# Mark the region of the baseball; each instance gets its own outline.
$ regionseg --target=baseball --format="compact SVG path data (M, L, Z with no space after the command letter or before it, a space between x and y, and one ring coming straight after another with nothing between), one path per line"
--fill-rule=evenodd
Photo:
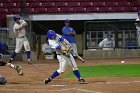
M121 63L125 63L125 61L121 61Z

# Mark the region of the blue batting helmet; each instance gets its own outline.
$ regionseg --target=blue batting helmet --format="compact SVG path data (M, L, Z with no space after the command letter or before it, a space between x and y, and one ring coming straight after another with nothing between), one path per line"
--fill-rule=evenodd
M47 33L47 37L50 39L56 38L57 35L56 34L54 30L49 30Z
M13 18L15 22L18 18L20 21L20 16L17 16L17 15L13 17Z

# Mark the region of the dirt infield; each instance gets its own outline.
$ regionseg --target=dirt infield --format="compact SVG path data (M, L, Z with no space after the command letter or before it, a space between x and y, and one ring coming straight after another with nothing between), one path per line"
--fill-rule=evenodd
M88 84L78 84L76 78L72 79L64 79L61 75L52 81L50 84L46 85L43 84L43 80L49 76L50 76L50 74L58 68L58 62L55 60L52 61L48 60L44 60L46 61L40 60L42 61L35 62L31 65L29 65L23 62L13 62L14 64L18 64L23 66L24 70L24 76L18 76L15 72L15 71L8 67L0 67L0 74L4 76L8 79L8 81L6 85L1 85L0 88L0 93L140 93L140 77L134 78L128 77L130 78L125 77L121 78L86 78L86 79L88 82ZM140 59L107 59L105 60L86 60L86 62L84 64L77 60L77 64L80 65L86 65L86 66L90 65L94 65L113 64L120 64L121 60L124 60L126 65L131 63L135 64L136 63L140 63ZM70 68L68 67L65 73L68 73L70 70Z

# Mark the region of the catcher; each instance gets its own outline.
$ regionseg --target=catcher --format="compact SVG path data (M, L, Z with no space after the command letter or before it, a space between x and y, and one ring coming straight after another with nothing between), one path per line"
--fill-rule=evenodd
M18 75L23 75L23 70L21 66L15 65L11 63L4 62L2 59L3 59L3 56L0 52L0 66L8 66L16 70Z
M51 80L64 72L66 67L68 64L70 65L72 69L74 74L78 79L79 84L87 84L87 83L81 76L79 71L77 67L77 65L74 58L73 57L70 53L71 49L71 46L69 42L60 35L59 35L52 30L50 30L47 32L47 36L49 44L51 47L52 48L56 50L57 58L59 62L59 69L54 72L50 77L44 80L45 84L48 84Z

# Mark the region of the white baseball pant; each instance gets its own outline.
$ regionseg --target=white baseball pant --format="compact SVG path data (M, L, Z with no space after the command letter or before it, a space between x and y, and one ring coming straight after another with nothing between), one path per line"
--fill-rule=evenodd
M75 61L75 60L71 54L70 53L70 57L68 57L64 55L57 55L57 58L59 62L59 69L56 71L60 74L64 72L66 67L68 66L66 65L70 65L73 71L78 70L77 65Z
M15 52L18 53L20 52L23 45L24 45L24 49L27 51L30 51L30 47L28 39L25 37L23 38L16 38L16 47Z

